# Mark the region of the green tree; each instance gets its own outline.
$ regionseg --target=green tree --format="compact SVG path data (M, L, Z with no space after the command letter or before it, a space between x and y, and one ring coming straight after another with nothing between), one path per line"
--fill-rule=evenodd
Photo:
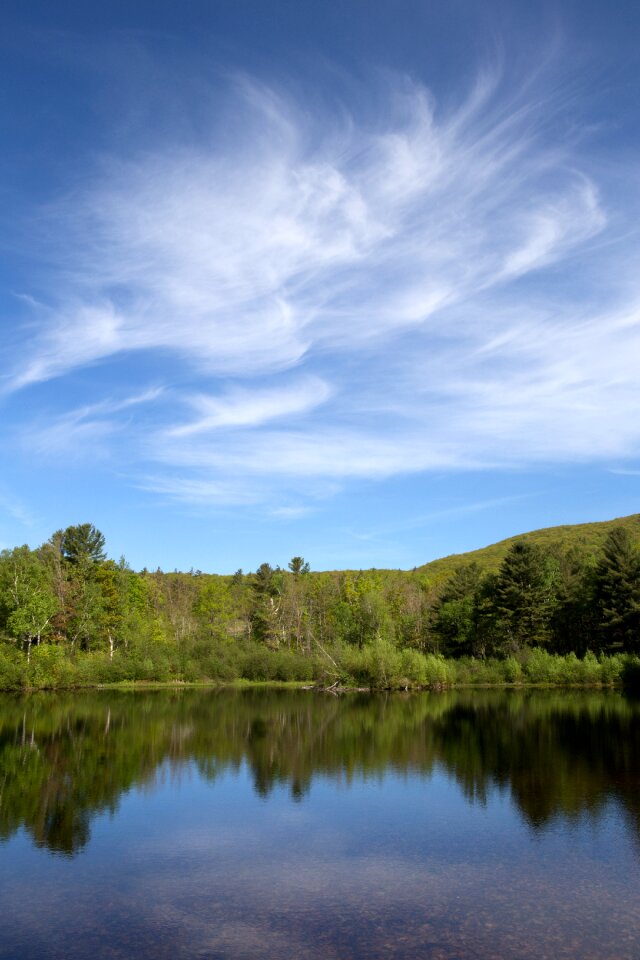
M310 571L310 566L308 562L305 562L303 557L295 556L288 562L288 568L296 577L302 575L308 574Z
M268 563L262 563L254 574L252 580L253 599L251 613L251 624L254 637L273 649L279 648L282 634L280 623L281 597L283 584L282 573L279 569L275 569Z
M435 611L433 629L440 641L442 653L449 656L476 655L479 651L479 613L481 578L481 570L476 562L457 567L445 586Z
M117 565L112 561L108 561L100 565L94 578L99 590L99 599L96 611L95 626L95 638L98 642L99 647L108 646L109 656L111 660L118 641L122 639L127 611L127 570L124 564Z
M553 609L553 580L550 566L540 548L526 540L518 540L511 547L502 564L495 584L493 601L499 629L503 637L503 652L512 652L528 645L543 645L549 638L549 622Z
M62 533L61 544L61 551L64 558L71 563L83 566L104 561L106 557L104 550L105 544L105 536L92 524L87 523L74 526L70 526Z
M603 648L609 650L620 648L632 652L640 651L640 553L634 545L625 527L616 527L608 535L595 569L593 583L594 599L598 614L600 643Z
M211 578L200 591L194 607L194 612L206 625L206 630L209 637L215 640L228 640L237 616L230 584L226 578L216 576Z
M0 607L5 626L11 636L24 645L29 661L32 643L38 645L46 634L51 631L51 622L57 610L57 604L48 570L40 558L25 545L9 551L3 551L0 557Z
M63 555L62 546L64 535L64 530L57 530L48 541L40 547L38 552L43 561L50 569L54 593L56 597L58 609L53 621L54 628L61 636L66 636L70 614L69 605L69 569Z
M283 584L281 610L280 616L284 632L290 647L293 642L298 650L309 652L310 648L309 620L308 611L307 594L310 565L301 556L295 556L287 563L292 575L286 577Z
M582 657L594 645L596 633L597 615L592 599L592 590L589 582L593 572L594 558L589 555L586 559L580 550L573 548L561 553L558 560L555 592L556 596L550 624L552 633L552 644L554 652L565 654L573 652Z
M102 614L102 600L100 586L97 582L92 569L81 566L70 565L68 582L67 637L73 649L77 647L84 649L90 648L95 637L99 631L99 621Z
M347 572L341 577L340 595L331 612L337 637L360 648L378 638L390 641L395 639L394 626L384 597L380 575L372 571L355 573Z

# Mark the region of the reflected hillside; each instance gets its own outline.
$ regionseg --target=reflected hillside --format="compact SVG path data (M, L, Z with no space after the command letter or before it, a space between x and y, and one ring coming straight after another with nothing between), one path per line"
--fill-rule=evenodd
M351 695L342 698L290 691L121 693L104 692L81 695L38 695L0 699L0 836L5 839L23 827L37 845L66 856L80 851L90 838L91 820L101 813L116 811L120 797L132 788L152 784L168 767L174 775L193 764L209 782L243 764L250 770L256 792L266 799L276 787L286 787L294 800L302 800L318 776L346 781L394 772L427 778L438 768L455 778L469 801L483 803L490 789L508 790L529 825L540 830L555 817L597 816L611 798L621 802L640 837L640 704L619 693L466 691L416 695Z

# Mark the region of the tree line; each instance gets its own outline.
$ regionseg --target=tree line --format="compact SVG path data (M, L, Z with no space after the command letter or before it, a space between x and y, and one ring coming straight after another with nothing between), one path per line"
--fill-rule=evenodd
M611 681L632 670L640 652L640 551L624 526L613 528L598 553L558 545L546 549L524 538L514 542L497 570L486 570L477 563L461 563L442 584L423 571L378 571L312 572L304 557L294 556L284 569L265 562L253 572L226 576L131 569L123 558L118 563L106 557L104 535L89 522L60 530L36 550L23 545L0 553L0 686L70 686L117 680L279 679L320 680L382 687L431 685L477 679L500 680Z

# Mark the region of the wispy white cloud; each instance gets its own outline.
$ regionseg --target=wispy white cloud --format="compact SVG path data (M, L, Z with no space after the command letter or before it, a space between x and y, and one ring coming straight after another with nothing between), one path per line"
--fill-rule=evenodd
M414 515L408 520L401 522L395 522L381 526L367 532L351 531L351 536L358 540L374 541L381 537L429 525L436 521L444 519L451 519L490 510L495 510L525 499L530 495L515 495L488 499L466 503Z
M199 394L185 398L196 414L196 419L166 431L167 437L181 437L205 433L225 428L242 428L258 426L272 420L305 413L326 401L331 393L330 387L318 377L307 377L296 382L270 389L250 389L236 387L224 394L216 396Z
M53 211L64 236L49 305L35 308L40 328L6 372L5 391L16 391L109 360L115 367L134 351L172 385L171 393L145 397L145 408L155 409L144 431L126 432L126 419L109 403L72 411L29 437L40 452L81 444L121 445L146 488L194 502L251 502L276 496L275 511L306 493L360 477L385 477L400 472L499 466L541 461L624 459L640 452L640 379L640 291L626 266L616 266L615 231L628 230L621 212L608 216L605 183L595 183L579 141L563 143L550 135L568 100L532 84L485 71L457 108L443 109L421 85L399 77L386 78L386 95L334 111L308 110L304 102L243 77L231 89L235 133L105 162L100 177ZM609 286L597 288L597 277L607 275ZM627 302L617 300L615 276Z
M313 509L307 505L291 505L287 506L274 507L270 512L271 516L278 519L291 520L295 520L303 518L313 512Z
M237 143L167 151L108 165L102 180L57 213L57 223L66 225L69 257L60 263L60 305L47 314L30 360L14 375L14 389L124 351L168 348L214 372L241 374L278 369L296 363L318 343L358 345L360 341L427 320L438 308L554 260L601 229L604 219L592 184L553 148L536 139L534 111L516 103L504 118L495 81L483 76L460 109L440 116L426 91L418 85L398 80L377 123L326 116L311 120L304 107L246 79L239 87L237 108L244 116L246 132Z
M125 430L131 421L116 416L124 411L156 401L163 393L162 388L157 387L146 390L142 393L119 399L107 399L70 410L60 415L42 418L34 425L21 432L23 446L33 453L48 456L82 459L108 455L110 438L117 432Z
M35 523L34 517L31 512L20 499L13 494L4 490L0 490L0 513L17 521L23 526L29 528L33 527ZM0 549L4 548L0 545Z
M137 483L140 488L167 498L168 500L197 505L215 504L232 505L252 505L260 502L261 496L255 485L236 478L226 479L214 479L209 476L204 477L164 474L141 477Z

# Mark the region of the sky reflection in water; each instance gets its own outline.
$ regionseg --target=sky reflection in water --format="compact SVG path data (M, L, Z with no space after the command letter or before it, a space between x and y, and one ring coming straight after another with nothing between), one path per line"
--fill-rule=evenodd
M0 813L3 934L0 943L2 958L169 957L238 958L515 957L637 958L636 932L640 925L640 706L621 694L570 692L462 692L436 695L338 698L291 692L185 693L101 694L0 699Z

